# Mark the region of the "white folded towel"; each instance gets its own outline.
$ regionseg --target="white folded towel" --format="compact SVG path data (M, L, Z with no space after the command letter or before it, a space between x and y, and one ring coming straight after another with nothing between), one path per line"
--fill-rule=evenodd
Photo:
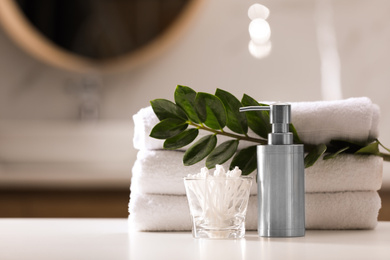
M370 99L365 96L360 98L351 98L343 100L307 102L303 102L291 103L291 111L292 121L300 137L304 143L315 144L327 143L333 139L340 139L352 141L365 141L378 137L378 130L380 111L379 106L372 103Z
M377 220L378 212L381 206L380 198L377 192L373 191L369 192L351 192L329 193L306 193L306 229L374 229L377 224ZM132 193L129 205L129 210L130 214L129 219L130 229L140 231L187 231L191 230L191 222L188 204L186 196L162 195L157 195ZM251 196L249 201L246 219L246 230L257 230L257 196Z
M364 141L378 137L379 107L371 102L370 98L364 97L359 98L352 98L344 100L332 101L302 102L292 103L292 121L299 134L300 137L304 143L313 144L327 143L333 139L338 139L360 141ZM162 149L164 140L156 139L149 137L151 130L159 121L150 106L140 110L138 113L133 116L134 124L134 134L133 143L135 148L140 150L145 149ZM240 148L254 144L249 142L240 142ZM222 136L218 136L219 143L229 139L229 138ZM200 131L198 138L209 134L205 131ZM249 130L249 136L256 136L253 132Z
M383 157L360 155L343 154L331 160L322 160L321 158L311 167L305 169L306 192L326 192L349 191L375 191L380 189L382 181ZM183 152L181 151L155 150L143 150L138 151L137 158L132 170L131 191L139 193L164 194L184 195L185 191L183 182L183 178L190 174L196 174L204 164L200 163L190 166L183 166L182 162ZM257 193L257 185L252 185L251 195ZM256 171L249 175L255 177ZM227 170L229 162L224 165Z

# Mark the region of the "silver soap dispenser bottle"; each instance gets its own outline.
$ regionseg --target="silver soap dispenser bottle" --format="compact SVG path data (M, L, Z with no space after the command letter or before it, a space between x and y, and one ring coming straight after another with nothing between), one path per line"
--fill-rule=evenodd
M291 105L284 103L276 103L269 106L260 106L242 107L239 111L269 110L272 127L272 131L268 136L268 145L257 145L257 156L258 172L257 176L258 194L258 230L259 236L266 237L299 237L305 235L305 201L304 146L301 144L293 144L293 135L289 130L289 126L291 122Z

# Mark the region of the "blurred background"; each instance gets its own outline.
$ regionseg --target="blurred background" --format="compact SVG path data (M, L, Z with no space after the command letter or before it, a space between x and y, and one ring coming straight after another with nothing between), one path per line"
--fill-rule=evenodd
M222 88L240 97L245 93L259 100L298 101L330 100L352 97L366 96L381 107L380 141L390 147L390 119L389 115L390 69L390 2L383 0L264 0L260 2L272 11L268 20L271 30L272 51L259 60L249 53L248 8L258 1L240 0L126 0L108 1L0 0L0 217L126 217L132 166L137 154L132 145L133 127L132 115L156 98L172 99L177 84L190 86L197 91L214 92L216 88ZM380 193L383 205L378 219L390 221L390 163L385 163L383 187Z

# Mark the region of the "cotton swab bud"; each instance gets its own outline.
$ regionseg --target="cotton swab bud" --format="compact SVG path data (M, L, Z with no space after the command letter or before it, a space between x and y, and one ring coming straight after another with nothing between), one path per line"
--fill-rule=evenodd
M201 172L199 173L199 177L202 178L207 178L209 175L209 171L207 167L203 167L202 169L201 167Z
M216 170L214 172L214 177L226 177L226 173L224 167L222 165L218 165L217 163L216 168Z
M209 169L206 167L201 168L200 172L196 174L189 174L188 173L187 178L194 179L203 179L210 178L208 179L223 178L236 178L241 176L242 172L239 168L239 167L236 166L233 170L226 172L223 166L221 165L216 165L215 168L216 168L213 174L210 174Z
M270 12L268 8L263 5L259 4L256 3L251 6L250 7L248 10L248 17L252 20L259 18L266 20L269 16Z
M241 176L242 172L237 166L232 170L227 172L227 177L236 178Z

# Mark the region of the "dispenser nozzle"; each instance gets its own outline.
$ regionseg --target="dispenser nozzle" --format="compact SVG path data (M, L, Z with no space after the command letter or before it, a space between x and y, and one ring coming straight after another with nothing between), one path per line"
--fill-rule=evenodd
M261 110L264 111L270 111L270 106L249 106L245 107L240 107L239 110L240 112L253 111L257 111Z
M272 125L272 131L268 137L268 143L272 145L287 144L293 144L293 135L289 131L289 125L291 122L291 105L286 103L275 103L268 106L254 106L242 107L238 110L241 112L252 111L270 111L270 122Z

